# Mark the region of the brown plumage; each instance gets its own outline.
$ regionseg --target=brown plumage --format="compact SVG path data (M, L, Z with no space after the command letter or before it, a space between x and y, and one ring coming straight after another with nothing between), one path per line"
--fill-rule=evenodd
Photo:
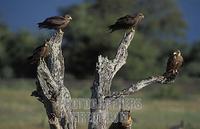
M170 127L169 129L183 129L184 127L184 121L182 120L181 119L180 124L176 125Z
M38 64L40 60L41 59L45 59L49 54L49 48L47 43L44 43L44 44L38 47L33 51L33 55L29 57L28 56L28 61L32 64Z
M38 27L41 28L53 29L61 31L69 24L70 20L72 20L71 16L70 15L67 15L63 16L55 16L47 18L42 22L38 23Z
M115 24L108 26L108 27L111 33L112 32L118 30L134 29L136 28L136 27L141 21L144 17L145 16L141 13L137 13L137 14L133 16L129 15L127 15L118 19L117 20L115 23Z
M113 122L109 128L110 129L129 129L131 127L133 119L132 121L132 119L130 111L126 110L122 111L120 111L118 115L116 120L118 121ZM128 115L128 119L127 117Z
M183 63L183 58L181 54L180 50L177 50L175 51L169 56L167 64L166 71L164 74L164 76L168 78L170 77L174 77L178 74Z

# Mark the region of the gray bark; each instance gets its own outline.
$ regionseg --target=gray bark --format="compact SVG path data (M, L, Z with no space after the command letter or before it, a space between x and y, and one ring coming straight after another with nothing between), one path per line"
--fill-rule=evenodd
M56 34L52 36L48 42L48 45L50 49L50 54L48 58L48 64L47 66L46 61L41 59L39 64L37 68L37 80L36 82L37 88L36 90L32 92L32 95L38 98L38 100L42 102L44 105L49 120L49 124L51 129L75 129L75 118L73 115L71 107L71 96L69 90L65 87L63 83L64 81L64 59L62 54L61 45L63 36L63 32L57 32Z
M116 55L114 59L112 60L110 60L106 57L102 57L101 54L98 58L97 68L94 83L93 81L93 85L91 88L92 94L91 98L92 100L96 100L97 103L91 107L90 112L90 116L89 120L88 129L106 129L107 127L106 119L107 115L107 109L108 107L106 105L105 97L110 95L110 89L113 77L114 77L117 72L126 62L126 61L128 54L128 50L127 52L128 47L134 36L135 32L135 30L131 30L129 33L125 33L124 36L121 41Z
M140 81L134 84L133 84L128 88L118 92L114 92L112 93L111 94L110 89L112 82L112 80L115 75L118 71L126 62L126 60L128 56L128 50L127 50L135 34L135 30L131 30L129 33L125 33L122 39L118 48L117 53L114 59L110 60L106 57L99 56L98 59L96 74L93 84L91 88L92 94L91 98L92 100L96 100L96 104L95 106L92 102L91 104L90 111L90 116L89 120L88 129L104 129L108 128L107 122L106 119L108 111L108 105L112 103L115 100L121 97L123 97L134 93L138 91L147 86L158 83L161 84L165 84L170 82L174 80L168 80L168 79L161 75L160 76L150 77L146 79Z
M169 83L167 79L168 78L163 77L165 76L159 75L161 76L153 76L146 79L140 81L134 84L130 84L132 85L128 88L118 92L113 92L112 95L108 96L106 96L106 98L110 103L115 100L121 97L122 97L133 94L134 93L138 91L147 86L149 86L153 84L164 84Z
M61 45L63 36L63 32L58 32L52 36L48 42L48 45L50 49L50 54L46 65L46 61L41 59L39 64L37 68L37 79L36 83L37 89L32 92L32 96L37 97L39 101L43 103L49 120L49 124L51 129L76 129L76 120L71 108L71 96L69 91L64 85L64 73L65 69L64 64L64 59L62 54ZM108 104L117 99L118 98L135 93L143 88L152 84L159 83L163 84L169 81L163 76L157 76L142 80L135 84L133 84L128 88L118 92L111 93L110 88L111 88L112 80L118 71L126 62L128 55L128 48L135 34L135 30L131 30L131 32L125 33L119 45L115 58L112 60L110 60L106 57L99 56L97 66L95 78L91 90L92 94L91 99L92 99L90 107L90 114L89 118L88 129L104 129L108 128L108 124L106 120L108 113Z

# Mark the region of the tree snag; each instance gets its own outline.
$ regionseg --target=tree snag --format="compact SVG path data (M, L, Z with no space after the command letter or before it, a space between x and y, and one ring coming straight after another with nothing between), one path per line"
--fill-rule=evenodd
M154 76L140 81L134 84L133 84L128 88L118 92L119 91L111 93L110 88L111 88L112 80L115 75L119 70L126 62L126 60L128 56L128 50L127 50L135 34L135 30L132 29L131 31L127 32L125 32L123 37L119 45L116 56L113 60L110 60L106 57L102 57L101 54L98 58L98 62L96 68L96 73L93 85L91 88L92 94L91 98L92 100L96 100L97 104L95 106L91 106L90 111L90 116L89 120L88 129L105 129L109 127L107 122L108 112L108 105L113 104L111 103L119 98L130 95L138 91L147 86L158 83L161 84L165 84L170 82L174 80L169 80L169 79L162 75Z
M65 71L64 63L64 59L62 54L61 45L63 37L64 32L56 32L50 39L47 43L50 49L50 53L46 64L46 61L41 59L38 65L37 70L37 78L36 82L37 88L36 90L32 92L32 96L33 96L37 97L39 101L43 103L49 120L50 129L76 129L75 124L75 118L72 112L71 105L71 96L69 91L64 85L64 69Z
M36 96L38 100L44 104L49 121L50 129L76 129L76 119L75 115L72 111L71 102L72 102L70 93L68 89L64 85L64 74L65 70L64 59L62 54L61 45L64 33L59 31L54 34L47 43L50 52L47 61L40 59L37 67L37 71L36 90L32 92L32 96ZM140 81L132 85L128 88L121 91L111 93L110 88L111 88L112 80L121 67L125 64L128 56L128 48L135 34L135 30L131 29L129 32L125 32L123 37L119 45L115 58L112 60L110 60L106 57L99 56L96 68L96 73L92 88L91 89L92 94L91 98L90 111L88 126L88 129L105 129L109 127L107 120L108 114L108 105L119 98L132 94L136 92L149 85L157 83L164 84L173 81L166 77L162 75L154 76ZM95 100L95 104L93 103Z

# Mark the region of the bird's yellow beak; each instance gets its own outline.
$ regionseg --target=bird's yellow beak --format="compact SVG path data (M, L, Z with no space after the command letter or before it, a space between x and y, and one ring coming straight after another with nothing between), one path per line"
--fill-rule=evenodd
M173 52L173 55L176 55L177 53L178 52Z
M144 20L144 15L142 17Z
M69 17L70 20L72 20L72 17Z

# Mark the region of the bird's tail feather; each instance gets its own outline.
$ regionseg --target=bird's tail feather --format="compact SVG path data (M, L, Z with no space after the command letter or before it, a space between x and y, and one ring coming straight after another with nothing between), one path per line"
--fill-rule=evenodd
M42 23L37 23L39 28L45 28L47 26L41 22Z
M28 62L29 61L33 59L33 56L28 56L30 57L27 57Z
M110 34L111 33L114 31L115 31L114 26L115 25L111 25L107 27Z
M42 24L43 23L37 23L38 27L41 28Z
M35 64L37 62L34 58L33 56L29 56L27 59L28 63L33 64Z

